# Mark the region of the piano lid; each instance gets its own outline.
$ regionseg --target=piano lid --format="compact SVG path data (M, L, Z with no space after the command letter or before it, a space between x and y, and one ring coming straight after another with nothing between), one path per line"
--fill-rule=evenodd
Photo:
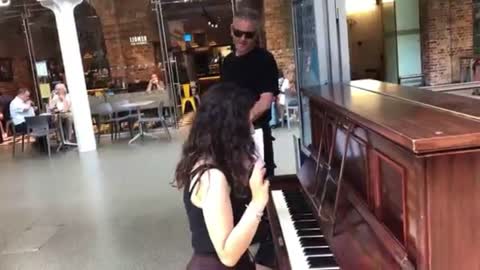
M328 85L313 89L304 90L305 94L313 100L339 110L359 124L391 140L417 154L426 154L450 150L460 150L480 147L480 102L466 98L441 93L431 92L421 93L419 89L409 88L369 80L352 82L348 85L337 84L332 86Z
M364 80L359 80L350 82L349 85L366 90L397 98L419 103L427 106L431 106L441 110L446 110L452 113L461 115L461 116L474 119L480 121L480 102L478 99L462 96L416 88L389 83L368 79Z

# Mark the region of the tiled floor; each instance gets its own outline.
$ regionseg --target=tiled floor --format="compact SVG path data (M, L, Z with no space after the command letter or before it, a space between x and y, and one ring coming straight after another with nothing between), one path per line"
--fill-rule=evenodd
M112 144L106 140L99 148L98 152L80 155L74 151L56 154L51 158L26 152L15 159L11 158L10 146L0 146L0 270L54 270L99 269L103 270L136 269L183 269L191 253L188 227L179 193L168 184L173 178L174 169L180 153L182 138L182 132L175 132L173 142L163 140L130 146L124 140ZM275 145L278 174L295 173L292 133L284 129L273 132L277 138ZM39 246L39 251L27 252L30 246Z

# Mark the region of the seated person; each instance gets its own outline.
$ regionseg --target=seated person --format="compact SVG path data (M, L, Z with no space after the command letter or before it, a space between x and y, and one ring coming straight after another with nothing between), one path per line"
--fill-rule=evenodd
M5 117L4 118L3 112L2 114L3 109L0 104L0 144L3 143L4 140L4 136L5 138L7 134L6 133L3 126L3 122Z
M72 140L73 132L73 117L71 113L71 100L70 96L67 92L67 89L64 83L58 83L55 87L50 98L49 103L49 107L50 111L57 112L61 113L59 117L61 117L62 124L66 132L64 133L66 134L65 138L68 142Z
M2 95L0 92L0 143L3 143L4 139L4 138L8 137L8 133L7 135L8 130L7 123L10 119L9 106L10 102L14 99L11 97L6 95Z
M256 152L254 140L250 134L253 127L251 120L251 111L256 101L256 97L247 91L230 84L220 84L208 90L204 96L183 149L182 157L177 166L175 178L175 183L178 188L183 189L183 200L190 227L194 253L187 267L188 270L225 270L229 269L256 270L255 264L273 268L275 256L267 220L263 217L266 205L269 199L269 182L265 175L265 164ZM248 248L253 243L259 243L260 247L253 262L250 258Z
M146 91L148 92L162 90L162 91L165 90L165 86L163 82L164 81L159 80L158 76L156 74L152 74L148 85Z
M21 134L27 134L27 127L25 117L35 116L34 105L30 98L30 91L25 88L19 88L17 95L10 104L10 113L11 117L16 133Z

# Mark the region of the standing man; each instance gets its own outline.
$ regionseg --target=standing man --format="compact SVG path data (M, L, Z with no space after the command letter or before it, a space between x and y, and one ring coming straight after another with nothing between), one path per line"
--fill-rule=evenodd
M249 9L239 10L235 15L231 27L231 33L235 47L234 52L227 56L223 63L221 71L221 81L234 83L241 87L249 90L255 94L258 100L251 112L251 118L256 129L263 129L264 149L264 160L267 168L267 176L273 176L275 167L273 151L273 139L269 122L271 118L271 106L274 99L279 93L278 80L278 70L276 62L272 54L266 50L258 47L257 43L260 30L260 16L256 11Z

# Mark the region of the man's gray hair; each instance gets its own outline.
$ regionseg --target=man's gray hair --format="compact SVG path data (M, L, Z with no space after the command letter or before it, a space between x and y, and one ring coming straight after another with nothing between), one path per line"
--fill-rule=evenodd
M258 11L255 10L250 8L240 8L240 9L236 11L234 18L237 19L241 19L251 21L255 23L258 27L260 27L262 19L261 20L261 16Z

